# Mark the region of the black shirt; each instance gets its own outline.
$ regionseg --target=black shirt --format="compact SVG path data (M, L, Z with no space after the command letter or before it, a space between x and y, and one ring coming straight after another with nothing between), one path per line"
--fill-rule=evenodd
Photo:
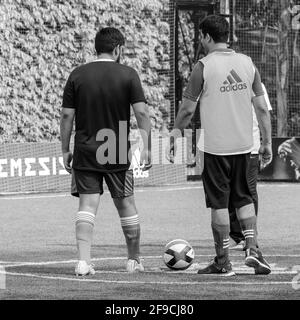
M75 108L75 140L73 164L73 168L80 170L88 170L105 172L110 171L119 171L128 169L130 164L130 157L127 156L130 147L128 139L130 124L130 105L139 102L146 102L140 80L136 71L131 68L109 60L99 60L78 67L70 74L64 90L62 108ZM120 127L124 128L120 131Z

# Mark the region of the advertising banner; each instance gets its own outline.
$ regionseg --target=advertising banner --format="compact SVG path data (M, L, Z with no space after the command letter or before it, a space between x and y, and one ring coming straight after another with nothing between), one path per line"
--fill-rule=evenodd
M259 175L259 179L262 180L281 181L300 182L300 137L293 137L291 138L272 138L273 159L272 163L261 171Z
M15 144L4 144L0 146L0 193L20 193L43 192L69 192L71 187L71 176L64 169L60 143L17 143ZM150 171L143 171L139 163L140 157L139 145L132 145L132 151L133 155L131 168L133 169L136 186L153 186L171 184L176 184L186 182L186 165L184 160L185 150L185 143L183 138L178 144L177 160L175 164L170 164L165 158L164 151L168 139L154 138L152 141L152 153L153 165Z

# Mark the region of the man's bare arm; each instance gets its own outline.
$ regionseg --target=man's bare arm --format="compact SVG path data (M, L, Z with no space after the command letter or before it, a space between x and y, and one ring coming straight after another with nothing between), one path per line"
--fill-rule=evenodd
M267 104L263 95L253 97L252 101L256 115L261 133L262 137L262 143L263 145L267 144L271 144L272 140L271 135L271 126L270 113L268 109Z
M63 108L61 112L60 125L60 132L62 151L63 153L71 151L70 150L69 146L70 144L70 140L73 127L73 123L75 115L75 109L71 108Z
M73 127L73 123L75 115L75 109L71 108L63 108L61 114L60 125L61 147L62 147L63 159L64 165L67 172L71 173L71 164L73 156L71 151L70 150L70 140Z
M184 130L189 124L195 112L197 106L197 102L191 100L184 97L180 108L177 115L174 126L174 129Z
M151 166L151 124L149 114L149 110L148 105L143 102L137 102L132 105L133 110L135 115L142 139L143 143L143 149L141 155L141 164L145 163L145 169L149 169Z

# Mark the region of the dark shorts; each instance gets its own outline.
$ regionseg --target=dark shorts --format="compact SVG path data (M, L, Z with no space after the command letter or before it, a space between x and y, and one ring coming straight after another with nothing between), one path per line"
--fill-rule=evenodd
M257 182L259 171L259 165L260 167L259 160L259 155L257 154L251 154L250 157L248 169L248 183L250 191L252 195L253 202L255 207L255 212L257 216L258 210L258 199L257 186ZM235 214L235 209L231 202L229 204L229 212Z
M204 169L202 175L203 184L205 193L207 207L215 209L227 209L230 202L235 208L239 208L254 202L253 201L252 196L249 186L248 168L250 159L250 153L246 154L222 156L205 153L204 156Z
M81 194L94 194L96 193L103 194L103 181L104 179L111 194L111 198L122 198L134 195L133 194L134 186L133 170L129 170L117 172L110 173L104 172L86 171L73 169L72 178L71 190L71 194L78 197L80 193Z

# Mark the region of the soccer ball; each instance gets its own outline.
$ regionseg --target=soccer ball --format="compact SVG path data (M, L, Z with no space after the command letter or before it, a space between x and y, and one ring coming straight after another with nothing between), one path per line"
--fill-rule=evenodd
M194 258L194 251L192 247L187 241L180 239L176 239L171 241L165 246L165 248L163 258L164 262L166 266L173 270L185 270L191 265Z

